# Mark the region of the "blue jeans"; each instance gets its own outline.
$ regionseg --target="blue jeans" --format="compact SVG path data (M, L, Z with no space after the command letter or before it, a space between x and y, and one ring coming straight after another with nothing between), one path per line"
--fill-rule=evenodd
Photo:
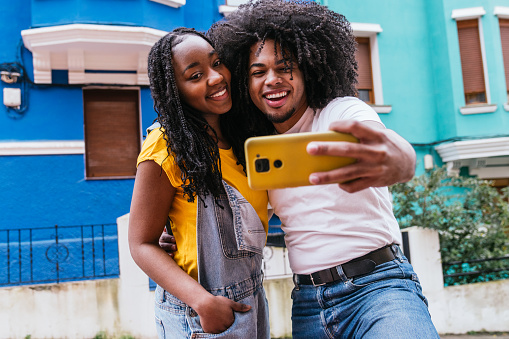
M305 338L317 339L322 338L372 338L376 339L385 338L397 339L422 338L440 338L432 322L427 306L427 301L423 294L419 281L412 267L404 256L400 253L396 259L378 266L369 274L348 279L339 268L338 272L343 280L316 287L312 285L300 285L295 287L292 293L293 304L292 313L292 333L294 339Z

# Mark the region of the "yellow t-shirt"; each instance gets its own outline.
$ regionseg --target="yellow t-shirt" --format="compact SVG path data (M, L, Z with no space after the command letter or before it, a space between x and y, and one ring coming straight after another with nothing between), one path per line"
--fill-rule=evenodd
M168 156L166 142L160 129L151 131L144 142L136 164L149 160L153 160L162 167L169 179L171 184L177 189L169 214L172 224L171 228L176 241L178 250L175 254L174 259L179 266L192 277L197 280L197 246L196 239L197 197L194 202L187 202L187 197L183 197L182 181L180 177L180 171L172 156ZM237 161L232 149L220 149L221 167L223 180L231 186L237 189L256 211L267 233L268 230L268 201L267 190L251 190L248 185L247 178L241 165L237 165Z

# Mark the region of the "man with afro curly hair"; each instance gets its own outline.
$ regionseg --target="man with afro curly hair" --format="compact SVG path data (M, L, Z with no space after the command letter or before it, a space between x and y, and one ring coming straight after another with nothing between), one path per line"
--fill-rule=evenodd
M360 140L360 144L313 142L308 145L308 153L356 157L357 163L329 172L311 174L310 183L323 185L269 190L269 201L281 220L295 284L292 294L292 331L295 338L439 338L430 316L417 276L397 245L401 243L400 230L393 213L388 185L410 180L415 172L415 153L411 145L394 132L385 128L375 111L356 97L357 64L354 56L356 45L349 23L345 17L311 1L273 0L260 0L249 2L210 28L208 35L214 43L217 51L233 74L232 87L234 105L243 115L247 126L254 126L258 134L313 132L332 130L352 134Z

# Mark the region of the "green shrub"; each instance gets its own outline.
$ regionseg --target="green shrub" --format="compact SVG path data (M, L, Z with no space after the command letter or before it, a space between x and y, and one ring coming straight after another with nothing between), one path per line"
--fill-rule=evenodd
M444 267L444 275L468 271L490 271L486 274L476 274L445 278L445 285L471 283L498 279L509 278L509 259L504 260L464 263L473 260L500 257L509 255L509 246L507 234L509 230L509 191L507 187L500 193L493 187L489 181L468 177L451 177L447 175L446 167L434 169L414 178L408 183L397 184L390 187L393 197L394 213L402 228L413 226L419 226L437 230L439 234L442 259L443 263L458 262L463 263Z

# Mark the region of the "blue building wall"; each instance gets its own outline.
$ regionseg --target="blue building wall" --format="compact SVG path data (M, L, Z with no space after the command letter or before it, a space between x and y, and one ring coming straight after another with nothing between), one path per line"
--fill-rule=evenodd
M333 1L319 1L345 16L350 22L379 24L384 30L377 35L380 58L384 103L393 107L390 113L380 115L384 123L415 144L418 155L418 173L423 172L423 155L430 153L435 155L435 160L440 164L440 159L434 151L433 143L453 137L487 137L495 135L507 135L509 128L509 113L502 107L507 101L498 19L493 13L495 6L509 6L509 0L422 0L416 1L392 0L390 6L377 0L366 0L361 3L353 0ZM119 216L128 212L134 179L102 180L85 180L83 155L34 156L0 156L0 229L61 224L112 223ZM33 80L32 54L21 45L21 31L26 29L77 23L146 27L167 31L179 26L194 27L199 30L205 30L214 22L222 18L218 8L225 0L187 0L187 4L177 9L147 0L20 0L14 1L0 0L0 32L3 43L0 53L0 63L17 62L24 65L29 77ZM30 85L28 108L21 118L13 119L4 105L0 105L0 142L51 140L84 140L82 86ZM499 106L494 113L461 115L458 108L465 106L456 23L450 16L454 9L480 6L487 10L482 20L491 94L491 102ZM142 129L148 127L155 117L148 87L140 86ZM0 82L0 88L17 86Z
M184 16L184 12L187 5L182 8L173 8L156 2L141 0L111 1L84 0L32 0L32 28L77 23L122 25L150 27L165 30L170 30L176 26L181 26L185 25Z
M128 214L134 179L102 180L85 180L84 155L76 155L60 155L0 156L0 230L22 227L45 227L55 225L77 225L103 223L114 223L119 215ZM30 79L34 80L32 54L22 45L21 30L76 23L144 27L167 31L180 26L194 27L199 30L205 30L222 16L218 11L218 5L224 1L188 0L185 6L175 8L147 0L130 0L126 1L110 0L25 0L13 1L0 0L0 30L3 44L0 50L0 63L16 62L24 66ZM30 84L28 92L28 108L21 117L12 118L6 106L0 104L0 142L78 140L84 140L83 92L81 85L50 85ZM151 124L156 116L148 86L136 86L140 91L141 122L143 130ZM19 83L10 85L0 82L0 91L5 87L20 87Z

